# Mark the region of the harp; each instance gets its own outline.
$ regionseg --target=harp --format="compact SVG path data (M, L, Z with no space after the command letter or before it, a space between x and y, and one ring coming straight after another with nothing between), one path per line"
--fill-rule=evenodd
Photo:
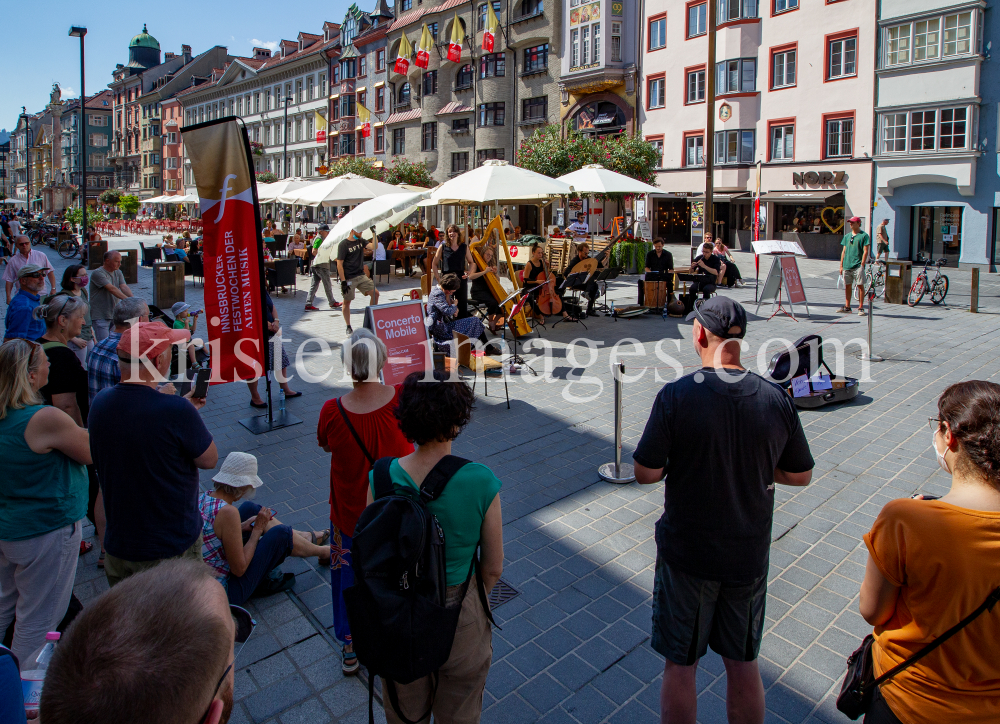
M502 219L498 214L490 223L484 231L482 238L469 244L471 254L477 266L477 271L484 271L487 267L480 250L481 246L496 244L494 258L498 263L501 258L498 252L502 249L504 258L510 271L510 279L516 289L521 286L517 277L513 272L513 263L503 230ZM499 304L508 296L508 292L504 289L496 275L491 272L484 275L487 285ZM518 336L527 335L530 331L523 309L513 318ZM508 317L513 307L513 302L509 302L504 306Z

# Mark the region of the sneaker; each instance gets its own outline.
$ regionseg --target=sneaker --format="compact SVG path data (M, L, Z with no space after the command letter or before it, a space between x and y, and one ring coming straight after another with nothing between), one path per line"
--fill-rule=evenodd
M304 309L306 310L304 311L319 311L319 308L311 304L306 304Z
M331 308L337 309L342 307L342 303L340 302L334 301L330 303Z
M351 325L347 325L346 330L346 331L348 335L353 334L353 330L354 331Z

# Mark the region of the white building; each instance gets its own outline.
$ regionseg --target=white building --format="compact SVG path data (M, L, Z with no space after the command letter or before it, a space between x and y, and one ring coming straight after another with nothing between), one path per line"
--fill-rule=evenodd
M875 0L844 0L820 2L791 0L718 0L716 57L708 62L708 2L669 1L646 6L641 116L643 136L663 149L658 183L665 193L651 199L653 234L673 242L696 242L703 235L704 152L715 153L715 231L735 248L750 249L752 214L750 194L756 187L756 163L761 163L761 188L764 193L767 237L799 240L811 257L839 258L845 218L857 215L869 221L872 195L873 107L876 43ZM706 140L706 70L716 76L715 138Z

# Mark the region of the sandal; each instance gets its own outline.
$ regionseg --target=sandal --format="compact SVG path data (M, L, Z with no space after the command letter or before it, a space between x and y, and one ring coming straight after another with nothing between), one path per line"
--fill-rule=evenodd
M343 658L342 670L344 675L346 676L355 674L359 668L359 664L355 651L348 652L345 645L342 650Z
M866 313L864 309L860 309L858 313L859 316L866 316Z
M852 311L850 307L844 306L837 310L837 313L844 313L848 314Z
M314 531L310 531L311 542L315 545L321 546L325 544L329 541L330 535L329 530L324 530L318 537Z
M97 561L97 566L100 570L105 568L105 552L102 550Z

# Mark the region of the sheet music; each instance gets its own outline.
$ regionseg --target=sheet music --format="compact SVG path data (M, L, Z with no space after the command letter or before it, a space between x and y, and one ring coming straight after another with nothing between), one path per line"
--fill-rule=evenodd
M760 240L751 242L754 253L758 255L779 254L793 254L797 256L807 257L807 255L799 242L784 240Z

